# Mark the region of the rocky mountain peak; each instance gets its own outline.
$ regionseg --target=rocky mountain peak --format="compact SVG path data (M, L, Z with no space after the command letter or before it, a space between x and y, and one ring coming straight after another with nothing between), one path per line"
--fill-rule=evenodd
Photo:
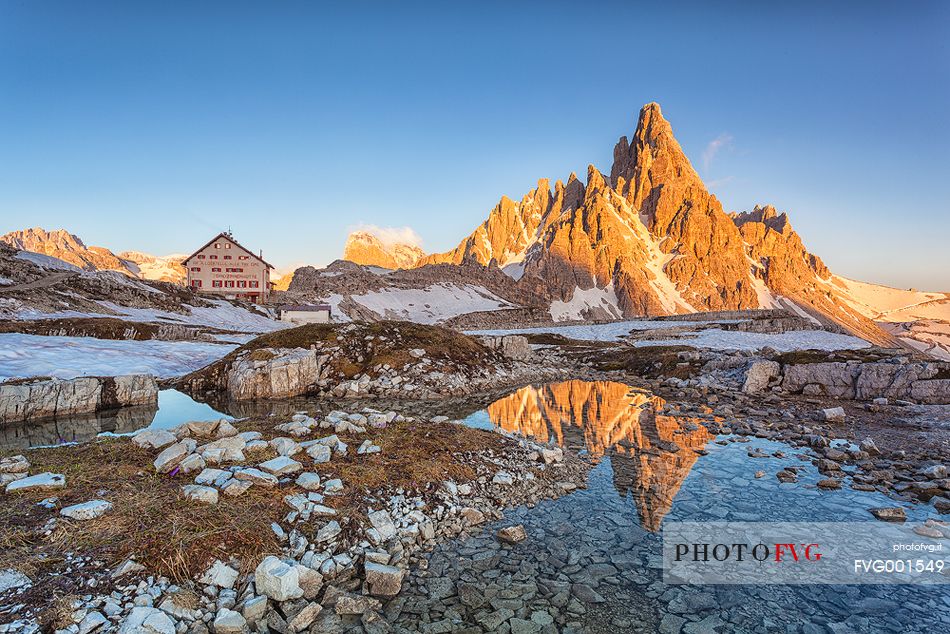
M185 270L180 261L185 256L177 255L158 257L135 251L130 251L117 255L107 248L98 246L88 246L76 235L64 229L49 231L39 227L10 232L0 237L0 241L16 249L38 253L56 258L83 269L88 270L116 271L132 277L182 284L185 277Z
M35 227L9 232L0 238L4 242L18 249L48 254L43 249L50 249L54 248L81 251L87 247L79 237L63 229L48 231L40 227Z
M405 243L383 240L371 232L359 230L350 233L345 244L343 259L360 265L373 266L389 269L411 268L425 255L424 251L417 246Z

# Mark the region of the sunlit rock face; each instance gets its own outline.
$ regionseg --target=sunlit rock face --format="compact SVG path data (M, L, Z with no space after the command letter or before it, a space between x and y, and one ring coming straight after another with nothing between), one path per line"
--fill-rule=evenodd
M343 259L361 265L382 267L388 269L408 268L414 266L425 254L418 246L402 243L387 243L381 240L371 233L364 231L355 231L349 234L345 245Z
M630 495L637 505L642 525L650 531L658 529L683 481L700 455L697 453L712 437L705 427L686 417L673 416L660 413L665 403L663 399L621 383L605 381L590 382L576 380L540 387L528 386L490 405L486 410L492 423L510 433L517 433L541 442L553 441L560 445L585 449L596 459L609 455L614 473L614 485L622 496Z

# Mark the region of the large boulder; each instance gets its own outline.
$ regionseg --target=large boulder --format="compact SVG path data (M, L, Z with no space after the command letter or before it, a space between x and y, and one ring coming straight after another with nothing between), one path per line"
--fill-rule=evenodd
M780 376L780 364L774 361L762 360L755 360L749 366L742 389L744 393L760 393L767 389L770 381L774 378Z
M785 366L782 387L789 392L844 399L872 400L878 398L898 399L930 404L950 404L950 379L940 378L946 376L947 364L923 362L899 363L893 361L867 362L845 362L805 363Z
M0 383L0 423L87 413L132 405L144 405L157 403L158 387L155 378L149 375L130 375L117 377L82 377L71 379L49 379Z
M292 397L308 393L320 379L325 360L318 356L316 350L304 349L277 349L263 348L243 353L232 363L227 375L227 390L230 396L237 400L245 400Z
M812 392L816 395L822 395L834 398L853 399L855 395L855 380L859 372L858 363L832 362L826 363L806 363L785 366L782 386L785 390L793 393Z
M486 335L478 337L483 345L500 353L507 358L515 360L523 360L533 357L533 352L527 338L522 335Z

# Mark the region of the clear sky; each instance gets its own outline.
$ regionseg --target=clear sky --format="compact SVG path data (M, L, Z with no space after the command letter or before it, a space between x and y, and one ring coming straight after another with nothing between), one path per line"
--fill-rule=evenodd
M0 0L0 232L31 226L69 229L90 244L155 253L190 252L225 227L280 268L302 263L324 264L340 256L346 233L359 223L414 228L427 251L450 249L481 221L502 194L518 199L542 177L561 178L592 163L607 171L617 137L632 134L639 106L657 100L694 165L728 210L747 210L760 201L787 211L808 247L841 275L898 286L950 291L950 2L723 3L391 2L45 2L41 0Z

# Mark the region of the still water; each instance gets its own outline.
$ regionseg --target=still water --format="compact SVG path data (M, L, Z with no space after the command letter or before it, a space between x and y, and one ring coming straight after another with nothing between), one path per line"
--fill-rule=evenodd
M195 401L185 394L176 390L159 390L157 406L136 406L81 416L76 416L0 426L0 450L23 450L33 448L88 441L102 434L127 434L146 427L161 428L170 428L188 421L220 419L227 416L206 404Z
M867 508L904 505L910 519L922 520L935 513L932 507L902 504L879 493L850 490L824 491L814 485L821 477L803 449L754 437L749 443L712 435L694 419L662 413L663 399L620 383L571 381L520 390L467 417L465 423L477 428L495 428L585 452L598 463L589 476L588 488L556 500L514 509L501 521L470 539L443 543L430 556L427 568L413 571L413 581L399 599L407 607L397 619L409 631L471 626L486 632L511 627L524 631L651 632L950 632L950 586L823 586L819 585L699 586L663 584L660 529L668 521L874 521ZM514 546L501 546L494 537L498 528L520 522L526 528L529 540ZM793 464L803 467L797 483L779 483L774 473ZM748 449L761 448L768 458L749 458ZM497 623L512 612L514 621Z

